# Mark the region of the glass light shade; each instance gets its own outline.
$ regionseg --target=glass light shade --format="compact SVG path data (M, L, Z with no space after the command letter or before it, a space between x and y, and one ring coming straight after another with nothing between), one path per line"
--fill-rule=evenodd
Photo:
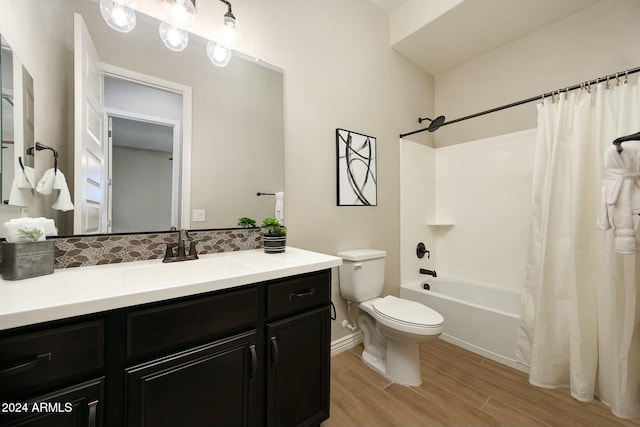
M232 56L232 50L218 43L211 41L209 41L207 45L207 55L213 64L219 67L223 67L227 65L230 61Z
M136 16L134 11L128 7L124 6L122 2L127 0L101 0L99 5L102 16L109 26L114 30L125 33L129 32L135 28L136 24Z
M159 27L159 33L162 40L166 47L174 51L178 52L184 50L187 46L189 42L189 37L188 32L182 29L176 27L166 22L162 22Z
M183 29L189 29L191 26L196 13L195 7L191 0L164 0L167 4L166 15L166 21L176 27Z
M223 32L223 45L233 49L236 47L237 41L237 26L235 22L229 23L225 18L225 26Z
M131 0L112 0L114 3L125 6L131 3L133 1Z

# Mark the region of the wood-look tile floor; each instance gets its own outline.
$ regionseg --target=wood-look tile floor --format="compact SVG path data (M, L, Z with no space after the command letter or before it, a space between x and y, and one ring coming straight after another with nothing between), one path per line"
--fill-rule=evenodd
M640 418L633 420L620 419L612 415L608 407L600 402L583 403L573 399L566 389L544 389L530 385L526 374L441 340L420 345L423 382L419 387L404 387L390 382L363 364L360 358L362 344L332 358L330 419L323 423L323 427L364 427L481 426L510 426L517 427L540 426L566 427L581 426L587 427L606 426L640 426Z

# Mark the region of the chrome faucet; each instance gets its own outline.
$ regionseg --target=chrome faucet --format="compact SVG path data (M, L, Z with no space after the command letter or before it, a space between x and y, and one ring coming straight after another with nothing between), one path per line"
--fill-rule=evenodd
M191 260L199 259L196 250L197 241L190 238L187 230L181 229L178 233L178 240L177 247L171 244L167 244L165 255L163 263ZM188 255L185 248L187 239L190 242L188 251Z
M420 268L419 273L422 274L430 275L434 277L434 278L437 277L437 274L435 270L431 270Z

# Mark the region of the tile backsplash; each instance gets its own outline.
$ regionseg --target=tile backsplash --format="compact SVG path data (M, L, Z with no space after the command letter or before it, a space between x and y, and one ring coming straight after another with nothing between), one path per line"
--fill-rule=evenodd
M167 244L177 244L178 232L170 232L130 234L89 235L53 238L56 247L55 260L55 269L128 262L153 259L160 259L164 257ZM190 238L197 241L196 247L198 254L214 253L245 250L262 248L262 233L258 227L248 229L222 229L189 231Z

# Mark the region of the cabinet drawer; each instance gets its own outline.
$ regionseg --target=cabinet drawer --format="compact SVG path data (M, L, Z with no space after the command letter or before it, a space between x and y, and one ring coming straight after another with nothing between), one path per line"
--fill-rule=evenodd
M76 377L103 367L104 343L104 325L103 320L65 327L48 329L36 332L22 334L0 340L0 395L5 396L30 390L37 389L42 386Z
M216 336L228 331L233 331L245 327L251 327L255 324L257 317L257 288L252 288L243 290L186 301L132 312L127 315L127 357L132 358L159 352L165 349L173 349L185 344Z
M267 291L267 311L269 319L303 311L312 308L327 304L328 305L330 301L330 292L331 274L328 269L323 272L305 276L294 277L275 283L269 285Z

